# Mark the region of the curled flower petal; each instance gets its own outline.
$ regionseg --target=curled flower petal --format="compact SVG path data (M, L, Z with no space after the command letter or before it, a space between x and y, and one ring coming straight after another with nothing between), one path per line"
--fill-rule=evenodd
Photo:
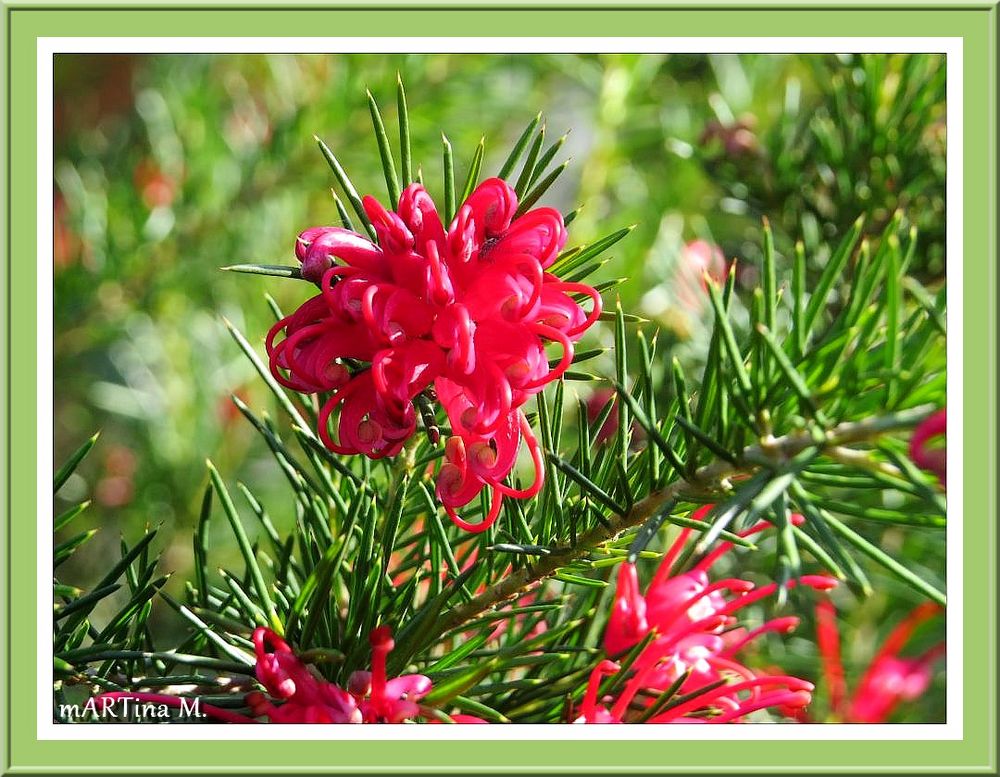
M380 245L388 254L397 255L408 253L414 247L414 237L404 222L397 214L387 210L374 197L366 196L362 200L362 205L378 236Z
M415 249L420 253L425 253L430 242L436 244L438 251L444 251L446 234L442 222L432 198L421 184L413 183L402 192L397 211L399 216L414 238Z
M487 239L499 237L509 229L518 205L517 195L512 187L501 178L491 178L480 183L463 204L463 209L469 209L465 218L475 225L474 238L478 248Z
M547 268L554 262L567 240L567 234L561 213L551 208L539 208L529 212L513 222L508 230L493 244L486 249L487 256L498 255L508 252L529 254L537 259L543 268Z
M489 511L480 523L472 523L459 516L453 506L441 499L446 512L453 523L460 528L471 533L480 533L485 531L493 525L498 517L502 504L501 495L494 485L490 487L492 496ZM483 485L480 480L480 490Z
M339 259L351 266L376 270L382 266L383 258L379 248L366 239L352 231L337 227L319 227L304 230L296 241L296 255L302 265L301 269L302 277L318 284L326 271L332 266L335 259Z
M338 390L321 408L318 419L320 436L326 446L335 453L352 454L362 453L371 458L396 455L415 428L416 422L412 404L407 405L398 413L388 411L383 403L379 402L375 391L371 370L367 370L353 378L348 384ZM335 441L329 432L331 414L339 408L340 413L337 425L339 442Z

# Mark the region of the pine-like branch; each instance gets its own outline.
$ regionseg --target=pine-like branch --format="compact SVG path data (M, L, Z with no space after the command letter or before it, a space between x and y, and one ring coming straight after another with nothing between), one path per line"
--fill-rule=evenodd
M649 495L621 515L614 515L604 524L599 523L585 534L580 536L576 545L540 558L534 565L523 567L488 590L454 609L437 623L441 634L456 628L479 615L520 595L542 580L555 574L569 563L586 555L629 529L641 525L673 501L690 492L709 492L735 476L753 474L765 466L783 462L812 447L821 451L874 440L889 432L914 428L937 409L928 405L854 422L843 423L828 431L797 432L777 438L766 439L741 451L734 462L717 459L699 468L690 479L680 479Z

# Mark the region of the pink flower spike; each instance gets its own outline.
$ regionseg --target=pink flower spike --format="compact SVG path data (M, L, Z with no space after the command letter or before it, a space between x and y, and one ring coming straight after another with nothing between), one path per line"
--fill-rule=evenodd
M927 690L933 679L934 664L945 654L945 642L939 642L917 657L904 657L900 655L918 625L943 612L943 608L934 603L924 603L916 608L894 628L865 671L849 701L845 701L846 692L840 660L839 635L836 625L836 612L831 602L824 600L817 607L817 638L823 662L824 677L830 688L829 693L831 711L849 723L886 723L900 703L917 698Z
M765 633L788 633L799 623L795 616L778 617L749 630L738 625L737 614L751 604L775 593L779 587L773 583L756 588L752 583L736 578L709 580L710 564L671 576L672 567L691 536L686 529L670 547L645 594L640 593L636 566L625 562L619 567L617 589L604 636L605 651L612 656L621 654L653 635L632 665L632 675L610 708L598 707L595 700L587 699L586 712L577 722L628 722L634 711L652 704L657 694L680 682L678 692L687 700L647 720L652 723L739 722L752 712L766 708L800 717L800 711L811 699L812 684L779 672L759 675L739 662L735 654ZM787 586L801 585L826 591L838 581L825 575L805 575ZM712 507L707 504L693 513L701 519ZM750 531L761 531L768 526L757 525Z
M824 678L828 688L829 705L834 714L843 715L846 688L841 657L839 630L836 623L836 610L831 600L825 597L818 601L815 608L817 636L817 644L822 660Z

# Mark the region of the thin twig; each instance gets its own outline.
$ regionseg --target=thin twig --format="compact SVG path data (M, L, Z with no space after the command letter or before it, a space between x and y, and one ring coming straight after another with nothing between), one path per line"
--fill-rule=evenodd
M826 455L843 464L898 478L902 476L901 470L894 465L873 459L864 451L835 446L825 450Z

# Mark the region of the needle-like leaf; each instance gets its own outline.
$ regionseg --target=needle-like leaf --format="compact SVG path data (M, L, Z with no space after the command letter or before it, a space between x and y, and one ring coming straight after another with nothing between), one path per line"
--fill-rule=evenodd
M55 474L54 479L54 493L58 493L61 488L73 473L77 467L95 445L101 433L97 432L75 451L70 457L59 469Z
M444 186L445 216L444 223L448 225L453 219L456 212L456 197L454 163L452 146L448 138L442 133L442 159Z
M405 91L401 76L397 72L397 110L399 130L402 177L402 183L404 188L413 182L410 129L408 109Z
M401 190L389 141L381 114L376 101L370 90L367 93L368 104L379 154L382 164L391 209L395 209L399 201Z
M538 113L529 123L515 143L509 155L502 165L497 175L500 179L507 179L522 155L535 129L541 121L542 114Z

